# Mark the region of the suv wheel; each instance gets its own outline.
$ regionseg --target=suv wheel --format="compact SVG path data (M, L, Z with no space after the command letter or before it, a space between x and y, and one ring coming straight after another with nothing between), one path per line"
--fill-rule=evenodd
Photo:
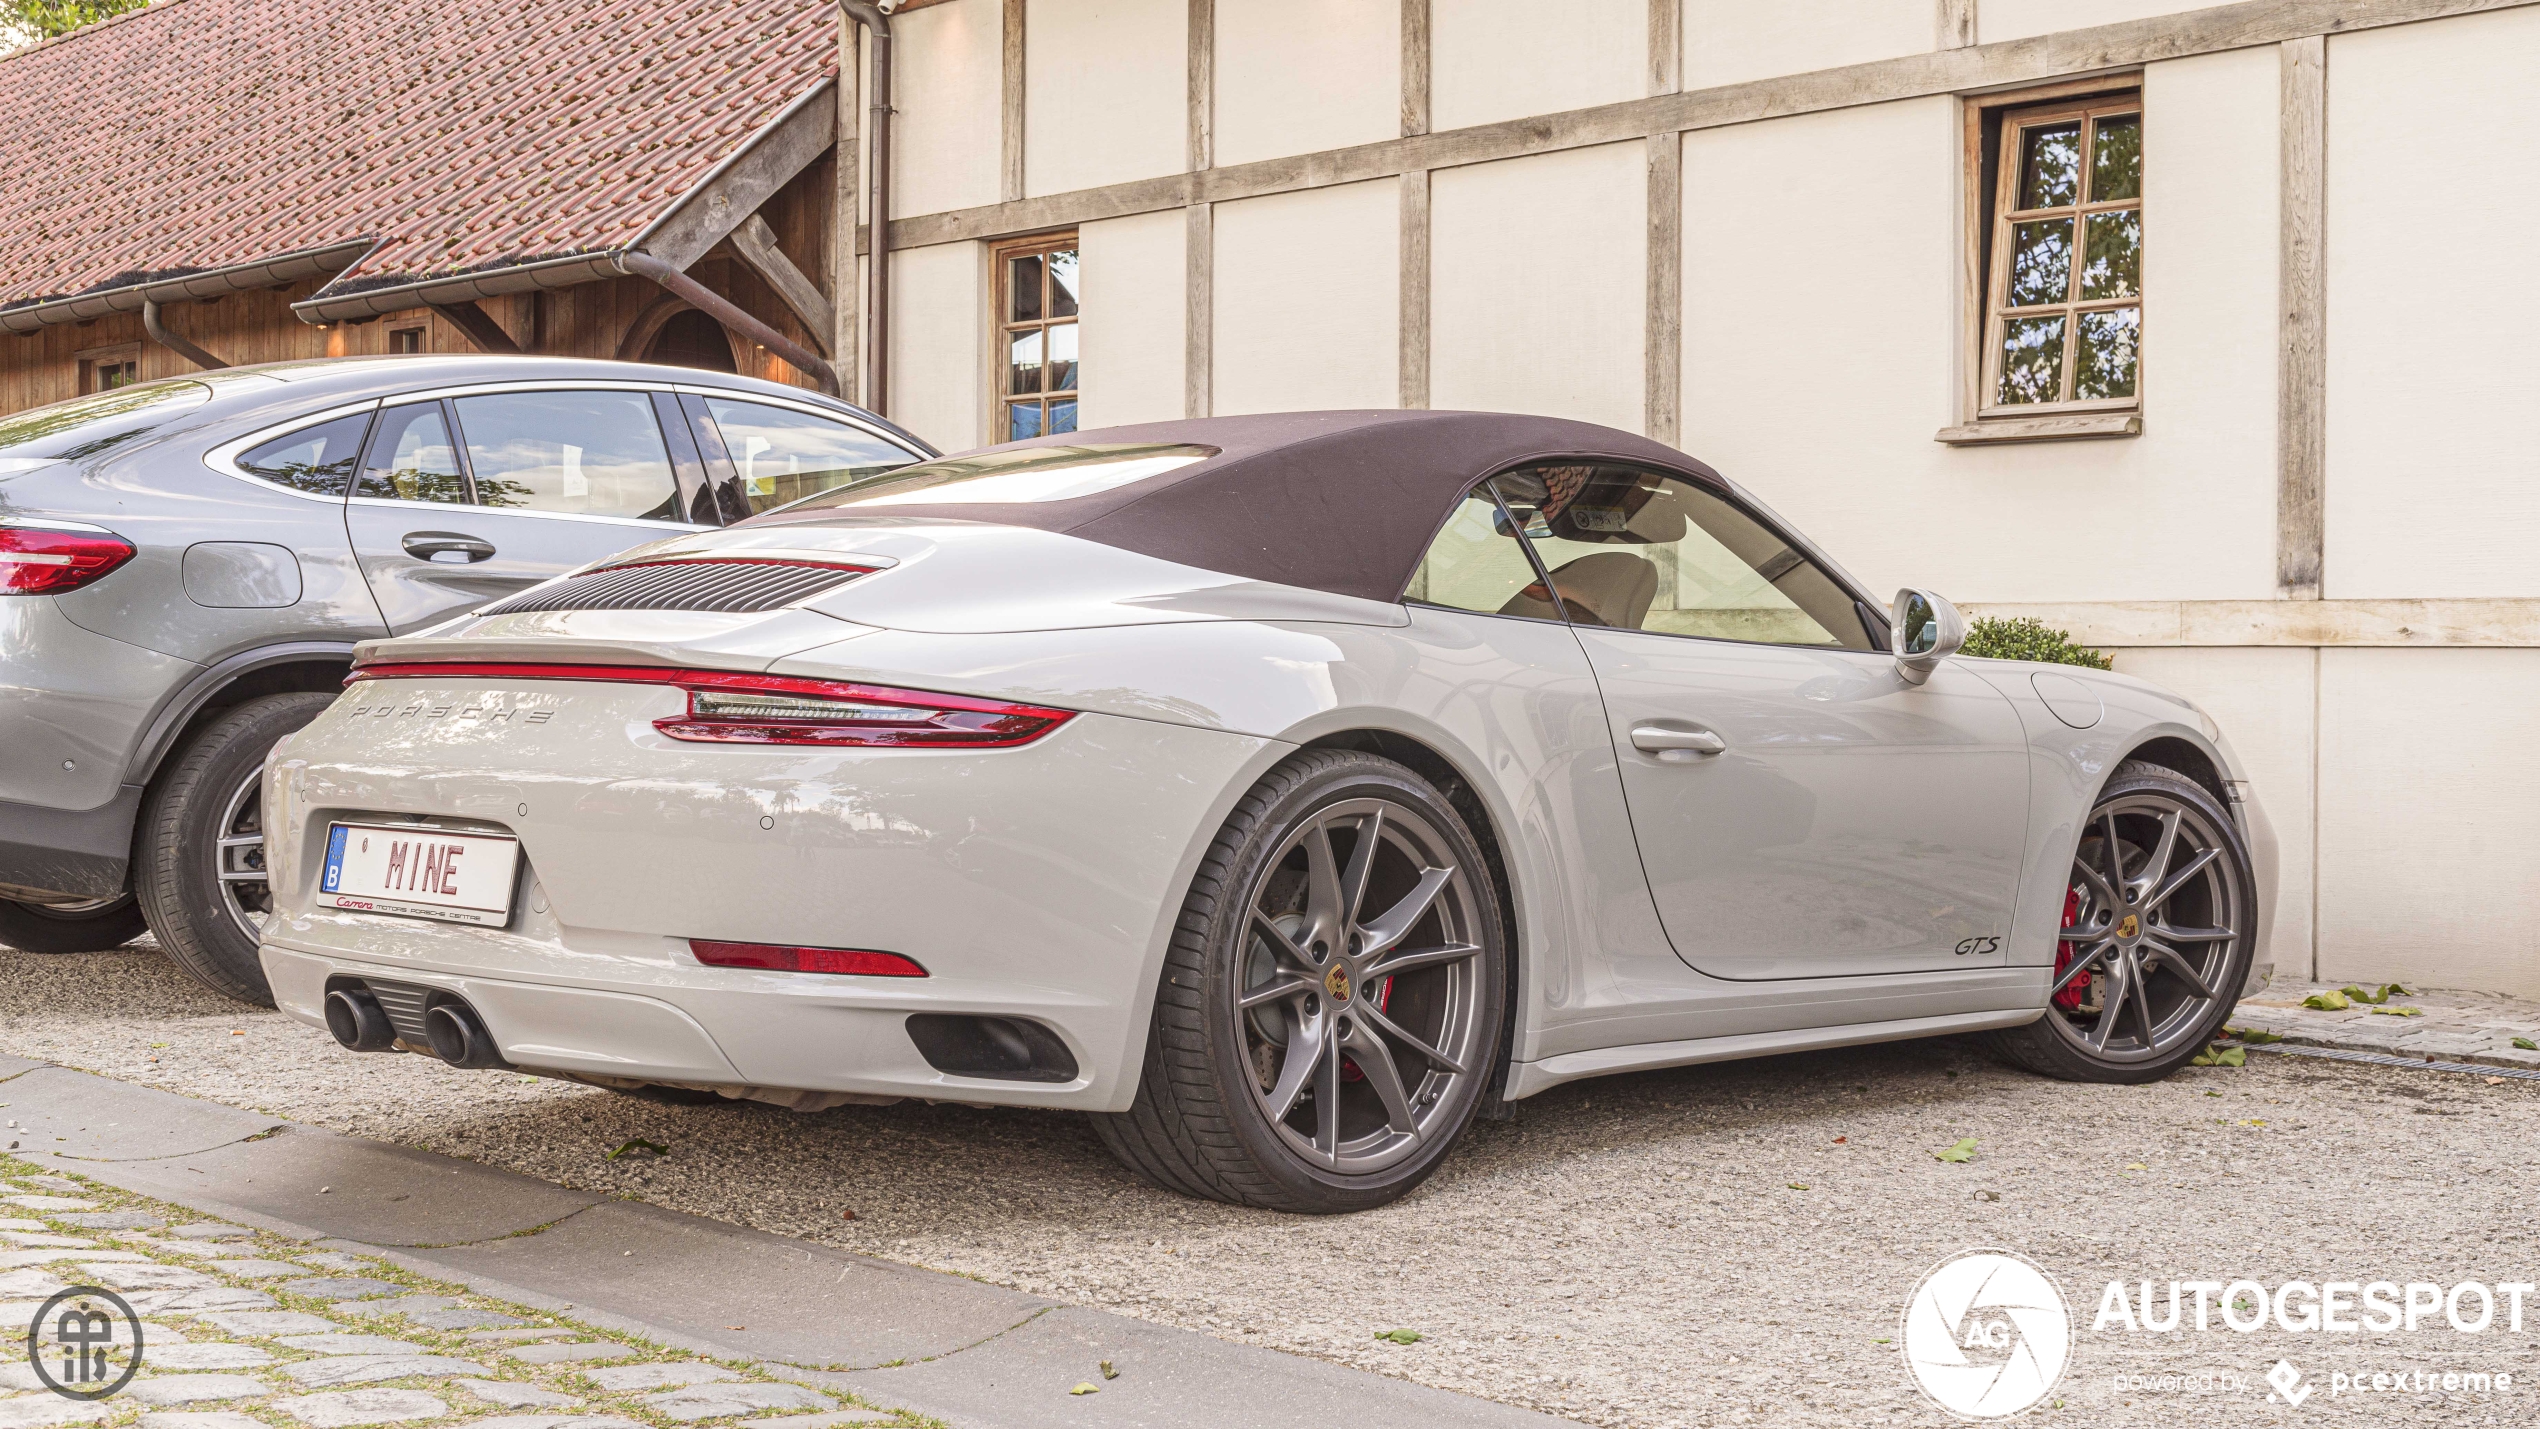
M260 784L266 757L282 738L306 725L334 699L330 694L310 692L275 695L251 700L224 712L198 733L159 776L144 806L134 884L140 906L165 951L198 980L230 997L270 1006L273 998L258 956L259 930L273 903L266 882Z
M70 905L48 905L0 900L0 944L30 953L59 954L101 951L120 947L145 931L145 922L134 897L128 893L114 898Z

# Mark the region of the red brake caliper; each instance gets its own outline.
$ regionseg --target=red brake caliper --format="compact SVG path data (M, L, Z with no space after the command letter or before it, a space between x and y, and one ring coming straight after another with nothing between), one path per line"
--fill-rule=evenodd
M1341 1066L1341 1075L1344 1080L1354 1082L1362 1080L1365 1074L1350 1057L1343 1056ZM1380 1012L1389 1011L1389 1002L1393 979L1389 977L1382 980L1378 986L1376 1002Z
M2078 978L2055 994L2052 1000L2055 1006L2066 1011L2078 1010L2083 1004L2087 990L2088 977ZM2069 929L2079 924L2082 891L2077 886L2068 889L2060 928ZM2072 943L2059 938L2055 966L2055 978L2060 979L2069 967L2075 955Z

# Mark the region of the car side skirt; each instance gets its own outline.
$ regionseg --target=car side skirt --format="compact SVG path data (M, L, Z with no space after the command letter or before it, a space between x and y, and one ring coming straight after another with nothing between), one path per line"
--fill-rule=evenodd
M1612 1047L1564 1054L1537 1062L1512 1065L1507 1097L1516 1101L1567 1082L1609 1074L1953 1034L2023 1025L2042 1016L2042 1008L2030 1007L1856 1024L1844 1026L1718 1037Z

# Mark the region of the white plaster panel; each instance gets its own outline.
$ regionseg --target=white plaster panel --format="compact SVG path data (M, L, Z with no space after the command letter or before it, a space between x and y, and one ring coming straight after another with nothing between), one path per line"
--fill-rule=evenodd
M987 423L984 384L988 315L985 296L988 275L981 245L953 243L896 251L889 256L892 293L890 400L888 415L949 454L982 444Z
M1025 24L1025 187L1030 195L1065 192L1184 171L1186 165L1188 0L1027 0Z
M1886 0L1776 0L1764 5L1750 0L1685 0L1682 13L1684 85L1688 90L1831 68L1933 50L1938 28L1937 5Z
M1214 208L1212 405L1216 414L1318 409L1394 407L1398 402L1399 184L1381 180L1219 204Z
M1081 425L1086 428L1179 418L1183 415L1186 216L1181 209L1085 224L1079 229L1081 299Z
M995 203L1000 200L1002 61L1002 12L999 0L955 0L895 18L892 205L898 218Z
M2328 981L2382 981L2540 996L2540 802L2540 743L2531 739L2529 710L2540 704L2540 649L2330 649L2321 651L2319 976Z
M1685 137L1684 445L1775 503L1877 590L1923 584L1968 601L2262 598L2273 595L2278 77L2273 49L2213 55L2152 66L2147 75L2145 434L2131 439L1947 448L1932 437L1957 417L1960 110L1940 96L1691 133Z
M2195 701L2216 720L2250 779L2254 799L2262 806L2279 842L2279 868L2268 953L2280 979L2302 979L2311 976L2314 854L2315 678L2317 655L2311 648L2127 648L2115 652L2117 671L2156 682Z
M1218 0L1216 8L1214 159L1218 166L1383 141L1400 136L1400 19L1398 5L1367 0Z
M1648 93L1648 0L1569 0L1549 8L1537 0L1434 0L1431 9L1431 129L1439 131L1638 98Z
M2533 124L2532 74L2540 71L2540 10L2519 9L2333 37L2329 50L2328 384L2325 593L2341 598L2529 596L2540 593L2540 448L2531 431L2540 364L2530 331L2540 315L2540 269L2534 268L2532 236L2540 227L2540 129Z
M1978 42L1987 43L2155 17L2208 7L2196 0L1977 0Z
M1431 406L1530 412L1591 420L1637 433L1644 425L1647 228L1647 150L1641 143L1622 143L1443 170L1432 175Z

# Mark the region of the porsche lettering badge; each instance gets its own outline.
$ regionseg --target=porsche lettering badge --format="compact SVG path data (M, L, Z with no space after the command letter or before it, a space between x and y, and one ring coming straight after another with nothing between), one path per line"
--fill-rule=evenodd
M1327 970L1324 980L1325 989L1335 1001L1344 1002L1349 1000L1352 988L1350 975L1346 967L1336 962Z

